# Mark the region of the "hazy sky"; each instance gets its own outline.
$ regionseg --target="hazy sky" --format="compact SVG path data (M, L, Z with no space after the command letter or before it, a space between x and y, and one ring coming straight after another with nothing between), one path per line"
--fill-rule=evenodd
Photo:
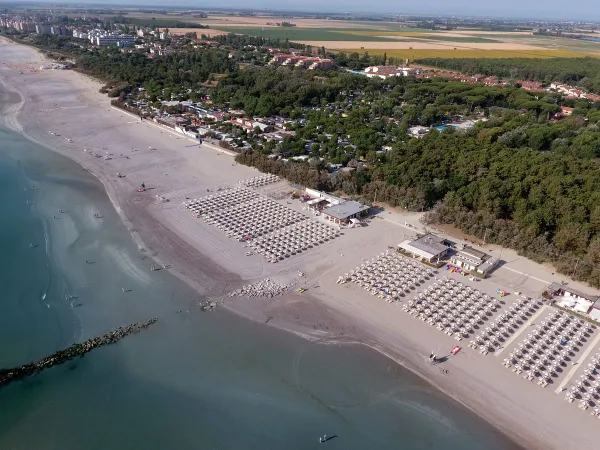
M531 18L565 20L577 20L600 21L600 0L501 0L497 1L481 0L457 0L453 1L443 0L349 0L257 0L250 2L243 0L219 0L215 1L173 0L167 2L159 0L107 0L100 3L96 0L76 0L78 4L89 3L106 5L113 4L129 4L153 6L181 6L210 9L227 8L238 8L267 9L326 12L352 12L445 15L466 15L516 18ZM63 3L62 0L55 0L51 3ZM72 0L64 3L76 3Z

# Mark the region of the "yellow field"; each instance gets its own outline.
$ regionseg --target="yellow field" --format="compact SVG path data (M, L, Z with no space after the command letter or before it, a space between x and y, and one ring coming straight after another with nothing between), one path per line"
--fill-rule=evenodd
M368 49L369 55L382 55L386 53L388 57L392 57L413 60L427 58L545 58L568 57L600 57L600 54L594 53L586 53L556 50L498 50L468 49L447 50L435 49ZM366 49L339 49L347 53L356 52L360 54L364 54Z

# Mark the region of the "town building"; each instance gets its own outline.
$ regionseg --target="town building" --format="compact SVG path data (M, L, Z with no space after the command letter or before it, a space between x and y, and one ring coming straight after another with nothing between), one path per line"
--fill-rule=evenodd
M96 45L103 46L117 45L118 46L128 46L133 45L136 39L134 36L126 35L105 35L103 36L99 36L95 37L94 42Z
M335 67L333 60L319 57L310 57L291 54L275 54L269 63L271 65L293 66L310 70L327 70Z
M100 46L108 46L112 45L123 46L130 46L135 43L136 37L131 35L120 34L115 32L108 32L104 30L100 29L92 29L87 33L87 37L91 43Z
M56 35L65 36L72 35L72 31L71 29L64 26L60 26L54 25L52 26L51 27L50 32L52 35Z
M36 33L39 34L47 34L47 35L51 34L51 26L49 25L36 25Z
M517 82L520 84L522 89L533 92L540 92L545 91L544 86L543 88L543 83L535 81L523 80L521 80Z
M443 259L447 256L450 249L449 243L443 237L430 233L413 240L407 240L399 244L398 247L402 250L410 254L416 258L422 259L430 263L436 263Z

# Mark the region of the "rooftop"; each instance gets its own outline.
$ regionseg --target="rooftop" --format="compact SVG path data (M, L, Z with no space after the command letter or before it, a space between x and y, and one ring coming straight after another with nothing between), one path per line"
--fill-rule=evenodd
M580 291L576 289L571 288L566 285L557 282L553 282L548 286L548 290L555 295L560 292L567 292L575 295L585 299L589 301L594 302L600 301L600 296L587 294Z
M347 201L324 209L323 213L332 217L342 220L346 219L351 216L368 210L369 207L355 201Z
M462 253L465 256L469 256L476 259L483 260L487 255L487 254L471 247L470 247L466 245L458 252L458 256L461 256Z
M445 238L432 234L427 234L415 240L409 242L410 246L434 256L444 252L448 250L448 246L444 245Z

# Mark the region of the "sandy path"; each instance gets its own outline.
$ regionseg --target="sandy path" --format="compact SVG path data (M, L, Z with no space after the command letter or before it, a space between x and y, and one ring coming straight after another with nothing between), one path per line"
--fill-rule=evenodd
M0 68L0 82L18 91L25 101L8 115L8 123L37 141L75 160L103 182L110 197L139 247L162 263L170 264L175 274L204 294L220 295L239 285L269 276L284 280L294 279L300 269L307 275L301 282L309 289L307 294L293 294L272 300L260 299L227 300L227 306L253 319L325 342L365 342L420 374L531 449L581 450L596 449L594 439L598 438L598 420L567 403L550 388L543 389L529 383L502 368L499 359L466 349L442 366L430 366L425 359L432 349L442 355L456 344L455 340L403 312L398 305L391 305L369 295L361 288L349 284L339 285L334 282L338 276L360 265L362 261L413 235L418 226L418 214L389 214L387 220L373 219L363 228L344 231L344 235L302 255L272 266L257 256L246 257L243 246L226 238L220 231L192 217L180 204L186 196L195 198L206 195L206 189L224 185L235 186L239 180L256 175L257 170L233 164L231 157L208 147L188 147L189 141L110 108L108 99L98 93L99 84L76 73L66 71L21 73L3 64ZM538 295L543 287L511 271L499 270L498 275L477 285L484 292L494 292L498 286L519 285L522 292ZM34 50L1 41L0 46L3 62L29 60L39 65L40 59ZM545 273L543 268L516 256L508 262L512 267L525 273ZM144 193L136 193L141 181L153 189ZM85 148L113 158L93 158ZM170 198L170 203L159 203L156 194ZM290 207L302 212L302 205L295 201ZM60 137L51 135L48 130L60 133ZM126 177L116 178L117 170ZM128 261L118 261L126 267Z

